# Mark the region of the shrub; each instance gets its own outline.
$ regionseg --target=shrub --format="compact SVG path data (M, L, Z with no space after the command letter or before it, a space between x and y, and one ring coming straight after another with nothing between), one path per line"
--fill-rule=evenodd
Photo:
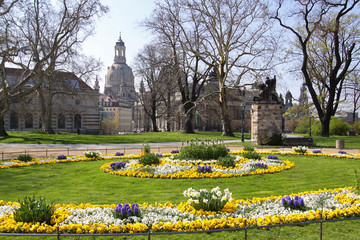
M18 156L18 160L20 161L27 162L32 160L32 157L28 154L22 154Z
M147 144L142 147L142 152L145 154L150 153L151 150L149 145Z
M355 131L359 136L360 134L360 120L355 122L354 121L353 127Z
M188 146L185 146L180 149L179 159L190 159L209 160L213 159L216 160L220 158L220 157L224 157L228 155L228 151L224 144L218 144L211 140L195 140L197 141L191 140L193 141L190 141Z
M35 199L34 195L33 198L29 197L25 197L23 202L19 200L20 204L20 208L14 211L14 220L17 222L21 222L32 223L36 222L43 223L45 222L46 224L51 225L51 218L55 211L55 209L53 204L47 204L44 198L40 197L39 201Z
M253 159L257 160L261 159L261 155L258 153L254 151L248 151L244 153L241 155L245 158L249 159Z
M330 123L330 135L346 135L348 131L351 131L352 129L351 125L341 119L336 117L332 117ZM315 121L317 122L312 125L312 133L316 135L321 135L322 129L322 127L320 121Z
M235 167L235 161L236 157L234 156L225 156L227 157L222 157L218 159L218 164L222 166L227 168L231 167Z
M226 204L226 203L232 199L232 193L230 193L228 189L224 189L224 194L221 192L219 187L215 187L217 188L213 188L209 193L209 191L205 189L200 189L199 191L193 190L195 189L190 188L184 191L184 195L185 197L189 197L188 203L196 209L196 210L213 211L217 212L222 210Z
M243 150L246 151L254 151L255 150L254 147L250 146L245 146Z
M159 156L156 154L152 153L148 153L144 155L139 159L139 163L143 164L144 166L149 165L155 165L159 164L160 160Z
M347 135L347 132L352 130L352 128L350 124L341 119L336 117L332 117L331 121L330 122L330 134L333 135Z

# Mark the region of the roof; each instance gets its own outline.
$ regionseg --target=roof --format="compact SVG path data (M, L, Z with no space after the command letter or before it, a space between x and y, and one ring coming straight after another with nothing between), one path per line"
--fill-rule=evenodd
M56 71L55 72L55 76L54 74L56 80L76 80L79 84L79 88L83 90L94 90L90 86L76 76L75 73L70 72ZM30 73L30 72L31 71L17 68L5 68L5 72L6 76L12 76L16 77L16 76L20 77Z

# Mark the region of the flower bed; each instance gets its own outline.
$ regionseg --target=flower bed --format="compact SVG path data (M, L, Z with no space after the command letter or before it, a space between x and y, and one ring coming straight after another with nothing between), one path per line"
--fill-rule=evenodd
M127 233L146 232L149 225L153 231L188 231L244 227L245 219L248 226L263 226L296 222L314 221L321 218L325 219L344 218L360 216L360 197L353 188L340 188L331 190L308 191L287 196L273 196L269 197L235 200L230 198L222 210L217 212L197 210L192 206L190 200L176 205L170 203L160 204L151 204L145 203L138 205L139 216L132 215L123 219L117 218L115 212L119 208L119 204L100 205L83 204L79 205L67 204L58 204L54 206L56 210L52 217L51 224L15 222L12 212L19 207L19 203L0 201L0 232L5 233L55 233L57 225L61 233ZM282 198L302 199L304 210L284 206ZM217 197L217 191L211 191ZM195 192L189 189L187 193Z
M223 178L236 177L268 173L274 173L289 169L296 165L292 162L287 160L283 161L263 158L259 160L244 159L237 155L236 159L236 163L235 167L224 167L218 164L217 160L210 160L206 161L202 160L193 161L189 160L175 160L171 158L162 158L158 165L145 165L140 164L135 160L131 160L126 164L124 168L118 169L113 168L114 163L105 163L100 169L105 172L113 175L133 177L148 178L168 178L172 179L187 178L193 179L204 178ZM211 168L211 171L204 171L205 167L207 170Z

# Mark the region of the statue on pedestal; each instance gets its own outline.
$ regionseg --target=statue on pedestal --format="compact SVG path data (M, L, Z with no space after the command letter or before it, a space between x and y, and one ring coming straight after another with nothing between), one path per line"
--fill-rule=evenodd
M271 78L267 77L265 83L263 83L259 85L259 89L261 90L261 93L257 96L254 97L254 102L263 103L276 103L280 104L280 101L277 93L276 92L276 77L275 75L273 79L269 79Z

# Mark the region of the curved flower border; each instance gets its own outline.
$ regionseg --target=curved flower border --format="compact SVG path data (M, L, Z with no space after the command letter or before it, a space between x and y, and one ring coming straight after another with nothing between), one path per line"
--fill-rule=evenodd
M117 204L103 205L82 204L78 205L70 204L57 204L55 213L52 217L52 226L44 223L31 223L15 222L12 212L18 207L20 203L0 201L0 232L5 233L55 233L58 225L61 233L75 233L79 234L86 233L131 233L146 232L151 225L151 231L163 232L180 231L196 231L244 227L246 220L247 226L264 226L289 223L313 221L321 218L326 219L346 218L360 216L360 196L354 188L346 187L345 188L327 189L290 194L290 198L297 195L302 197L309 208L305 211L287 209L281 205L281 198L286 196L275 196L260 198L233 200L227 203L221 212L211 212L197 211L188 203L181 203L177 205L170 203L140 204L140 208L143 214L142 218L134 218L132 222L111 218Z
M60 160L55 157L43 157L35 158L31 161L27 162L20 161L16 159L7 160L3 161L0 161L0 169L5 169L15 167L23 167L35 165L53 164L62 163L72 162L89 161L103 160L116 159L137 159L142 156L138 153L136 154L132 154L121 156L117 156L114 154L102 155L98 158L87 158L83 155L71 156L66 157L66 159L62 159ZM341 158L354 159L360 159L360 154L352 154L320 153L313 153L308 151L304 154L300 154L293 151L263 151L257 150L258 153L263 154L289 155L295 155L316 156L320 156ZM162 156L167 157L177 155L170 153L163 153ZM232 151L231 154L241 154L245 152L241 150L239 151Z
M175 161L168 158L161 159L159 166L144 166L134 161L130 161L127 165L131 166L129 167L118 170L114 170L110 167L111 163L106 163L100 167L101 170L112 175L132 177L145 178L179 179L189 179L212 178L225 178L246 176L270 173L274 173L293 168L295 164L289 160L275 161L278 163L271 163L274 160L262 158L262 160L256 161L248 159L243 159L237 156L237 165L233 168L226 168L219 165L214 161ZM175 168L175 172L162 174L160 173L153 174L147 171L144 171L144 168L148 169L171 168ZM253 169L248 167L250 163L264 162L268 163L268 168L258 168L253 171ZM197 167L207 164L211 166L212 172L199 172ZM246 164L248 168L244 168Z

